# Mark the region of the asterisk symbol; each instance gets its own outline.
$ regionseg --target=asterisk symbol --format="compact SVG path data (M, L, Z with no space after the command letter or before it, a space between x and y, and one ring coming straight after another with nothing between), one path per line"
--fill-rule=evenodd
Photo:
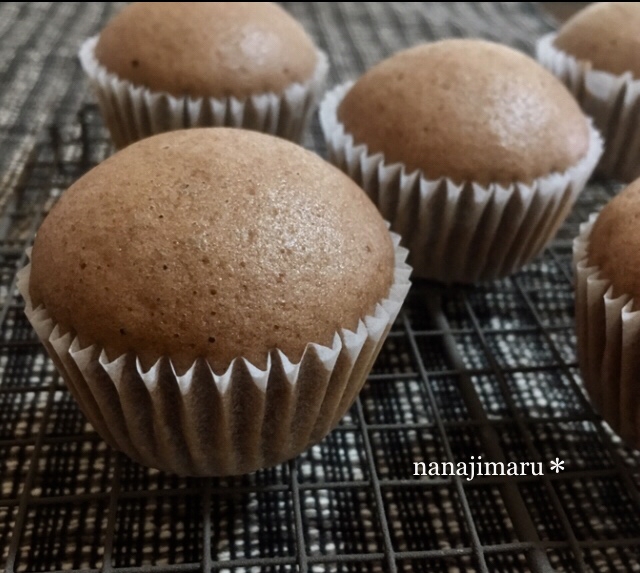
M563 470L564 470L564 461L563 461L556 457L555 460L551 461L550 466L551 471L556 471L554 472L558 473Z

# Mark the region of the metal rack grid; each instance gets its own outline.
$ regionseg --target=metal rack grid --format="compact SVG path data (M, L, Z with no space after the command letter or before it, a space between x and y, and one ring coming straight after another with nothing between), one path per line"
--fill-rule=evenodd
M421 282L416 283L359 399L337 429L321 443L292 462L244 477L224 480L183 479L141 467L109 449L84 420L32 332L15 289L15 271L25 263L24 253L42 217L67 186L112 151L95 109L87 105L74 123L55 127L34 150L0 218L0 546L5 571L99 570L132 573L207 571L420 571L541 572L640 571L640 454L624 447L592 411L581 391L576 364L570 265L571 241L579 223L608 200L617 189L613 184L591 183L552 246L539 259L512 278L471 288L447 289ZM494 461L544 461L545 477L430 478L413 476L413 462L469 460L471 455ZM359 58L357 66L337 55L344 39L370 32L370 21L350 17L342 30L322 29L323 46L332 47L337 78L380 57L350 46L349 58ZM503 33L486 2L479 9L478 29ZM548 462L557 456L566 462L563 473L550 473ZM448 22L447 34L455 33L460 17ZM316 128L313 147L323 148ZM317 13L319 26L328 15ZM343 8L334 8L339 23Z
M580 221L610 198L615 185L591 184L553 245L534 263L512 278L472 288L445 289L417 281L361 396L335 432L296 461L241 478L222 480L182 479L141 467L109 449L85 422L29 326L15 288L15 271L25 263L24 251L42 217L72 180L112 152L94 107L84 107L77 126L50 130L49 138L36 148L1 222L5 238L0 244L0 409L1 476L0 538L8 571L54 571L68 568L127 572L211 570L322 571L637 571L640 552L640 454L624 448L591 410L582 393L576 368L570 267L570 241ZM479 477L469 482L462 477L414 477L414 461L468 461L473 454L487 461L544 461L544 477ZM566 461L563 473L551 473L547 463L556 456Z

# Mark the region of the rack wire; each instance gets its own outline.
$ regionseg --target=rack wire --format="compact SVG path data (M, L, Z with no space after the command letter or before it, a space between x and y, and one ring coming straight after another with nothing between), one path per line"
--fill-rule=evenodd
M234 479L184 479L140 466L108 448L84 419L27 322L15 285L15 272L25 264L25 252L39 223L66 187L113 151L95 108L87 104L74 121L60 120L33 150L0 215L0 553L6 571L145 573L204 571L475 572L640 572L640 453L623 446L591 408L584 396L576 362L570 263L571 243L580 223L607 202L619 187L609 182L590 183L553 244L536 261L511 278L474 287L447 289L425 282L416 282L359 398L337 429L319 444L289 463ZM287 3L332 56L332 81L347 79L406 42L452 35L482 35L531 49L531 41L544 27L530 3L431 3L424 11L419 3ZM414 462L470 461L472 455L487 461L543 462L545 476L502 477L414 476ZM324 148L316 125L308 145L321 152ZM549 461L562 458L565 471L551 473Z
M625 448L593 412L583 394L576 364L570 260L571 242L580 221L604 204L618 188L614 184L591 183L557 238L539 259L511 278L475 287L444 289L428 282L416 282L362 393L339 427L324 441L288 464L233 479L183 479L142 467L109 449L82 417L27 322L15 285L15 273L25 262L24 252L40 221L66 187L112 151L94 106L83 107L77 125L51 128L48 138L36 147L0 223L3 238L0 244L0 438L1 462L0 540L7 571L103 570L125 573L207 571L525 571L538 572L637 571L640 552L640 454ZM473 455L487 461L544 462L544 476L436 477L414 475L414 462L469 461ZM558 457L566 463L562 473L551 473L548 462Z

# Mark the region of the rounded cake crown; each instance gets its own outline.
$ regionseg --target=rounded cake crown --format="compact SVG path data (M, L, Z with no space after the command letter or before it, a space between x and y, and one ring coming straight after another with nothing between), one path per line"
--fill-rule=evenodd
M559 81L530 58L508 47L480 40L446 40L418 46L398 53L374 67L358 80L345 96L338 110L338 118L357 144L366 144L371 155L382 151L387 163L402 163L408 172L420 170L427 179L449 178L458 183L475 182L485 186L494 183L506 185L516 182L530 183L539 177L566 170L585 156L589 145L589 126L577 103Z
M640 33L640 4L636 2L602 2L594 3L578 13L563 25L554 42L556 47L579 60L589 62L592 68L618 75L630 72L636 78L640 78Z
M123 79L157 92L166 92L176 96L245 98L254 94L271 92L280 94L293 83L304 83L312 78L317 60L316 48L300 24L276 4L257 2L140 2L129 5L110 21L100 35L96 48L96 59L109 71Z
M635 299L636 309L640 301L640 178L632 183L608 203L599 214L589 237L588 260L590 266L600 267L602 277L610 281L614 289L614 296L625 294L630 295Z
M35 308L42 303L56 323L78 335L82 345L99 344L112 359L131 350L149 368L161 355L170 357L178 369L188 369L197 357L205 357L217 373L225 370L234 358L242 356L260 368L265 367L269 351L280 349L293 363L299 360L308 342L330 345L337 330L357 328L358 321L374 311L376 304L387 296L394 277L394 248L384 222L366 195L349 178L311 152L276 137L235 129L213 128L171 132L145 139L124 149L90 171L67 190L43 222L33 246L30 292Z

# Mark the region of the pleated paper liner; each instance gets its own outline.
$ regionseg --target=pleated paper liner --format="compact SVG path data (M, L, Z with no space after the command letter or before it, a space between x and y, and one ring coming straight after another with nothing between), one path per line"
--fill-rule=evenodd
M621 437L636 448L640 447L640 348L640 312L634 309L634 302L629 294L614 295L613 284L603 276L599 267L589 265L587 254L591 232L598 215L594 213L587 223L583 223L573 245L573 262L575 278L576 304L576 320L579 364L587 392L595 408Z
M591 174L602 152L602 140L591 124L588 154L578 163L563 173L556 173L537 179L530 185L516 184L506 187L495 185L484 187L471 182L459 185L448 179L428 180L417 171L407 174L401 164L387 164L382 153L371 155L365 145L356 145L337 117L338 106L353 83L348 81L327 93L320 106L320 118L328 148L330 160L363 187L394 231L402 236L403 243L409 250L409 262L414 269L415 276L450 283L469 283L503 277L517 270L540 253L556 233Z
M296 142L300 142L323 93L328 69L328 59L322 51L317 52L317 65L313 76L308 82L291 84L282 94L270 93L255 94L245 99L234 98L176 97L164 92L154 92L142 86L138 86L111 73L97 61L94 51L98 40L97 36L86 40L81 47L79 57L83 68L97 96L101 111L116 147L121 148L136 141L162 132L192 127L208 127L221 126L245 128L279 136Z
M631 182L640 176L640 80L634 79L630 72L618 76L607 72L593 69L589 62L579 61L572 56L558 49L553 45L557 34L553 33L542 37L537 43L536 52L538 61L564 83L575 97L585 113L593 119L594 124L605 140L605 149L597 170L603 174L627 182Z
M271 351L266 370L260 370L242 357L235 359L223 374L215 374L204 359L198 359L184 375L177 375L168 357L161 358L149 371L143 371L135 355L130 353L109 361L104 350L96 345L82 348L74 332L63 333L44 307L33 308L29 292L30 264L20 271L18 287L26 302L26 315L84 413L96 430L109 444L142 464L182 475L222 476L247 473L288 460L324 438L338 423L356 399L409 290L411 269L405 262L407 250L399 246L400 238L392 233L395 249L394 282L386 298L377 303L374 313L360 320L355 332L344 329L336 333L330 348L309 342L299 363L293 364L281 351Z

